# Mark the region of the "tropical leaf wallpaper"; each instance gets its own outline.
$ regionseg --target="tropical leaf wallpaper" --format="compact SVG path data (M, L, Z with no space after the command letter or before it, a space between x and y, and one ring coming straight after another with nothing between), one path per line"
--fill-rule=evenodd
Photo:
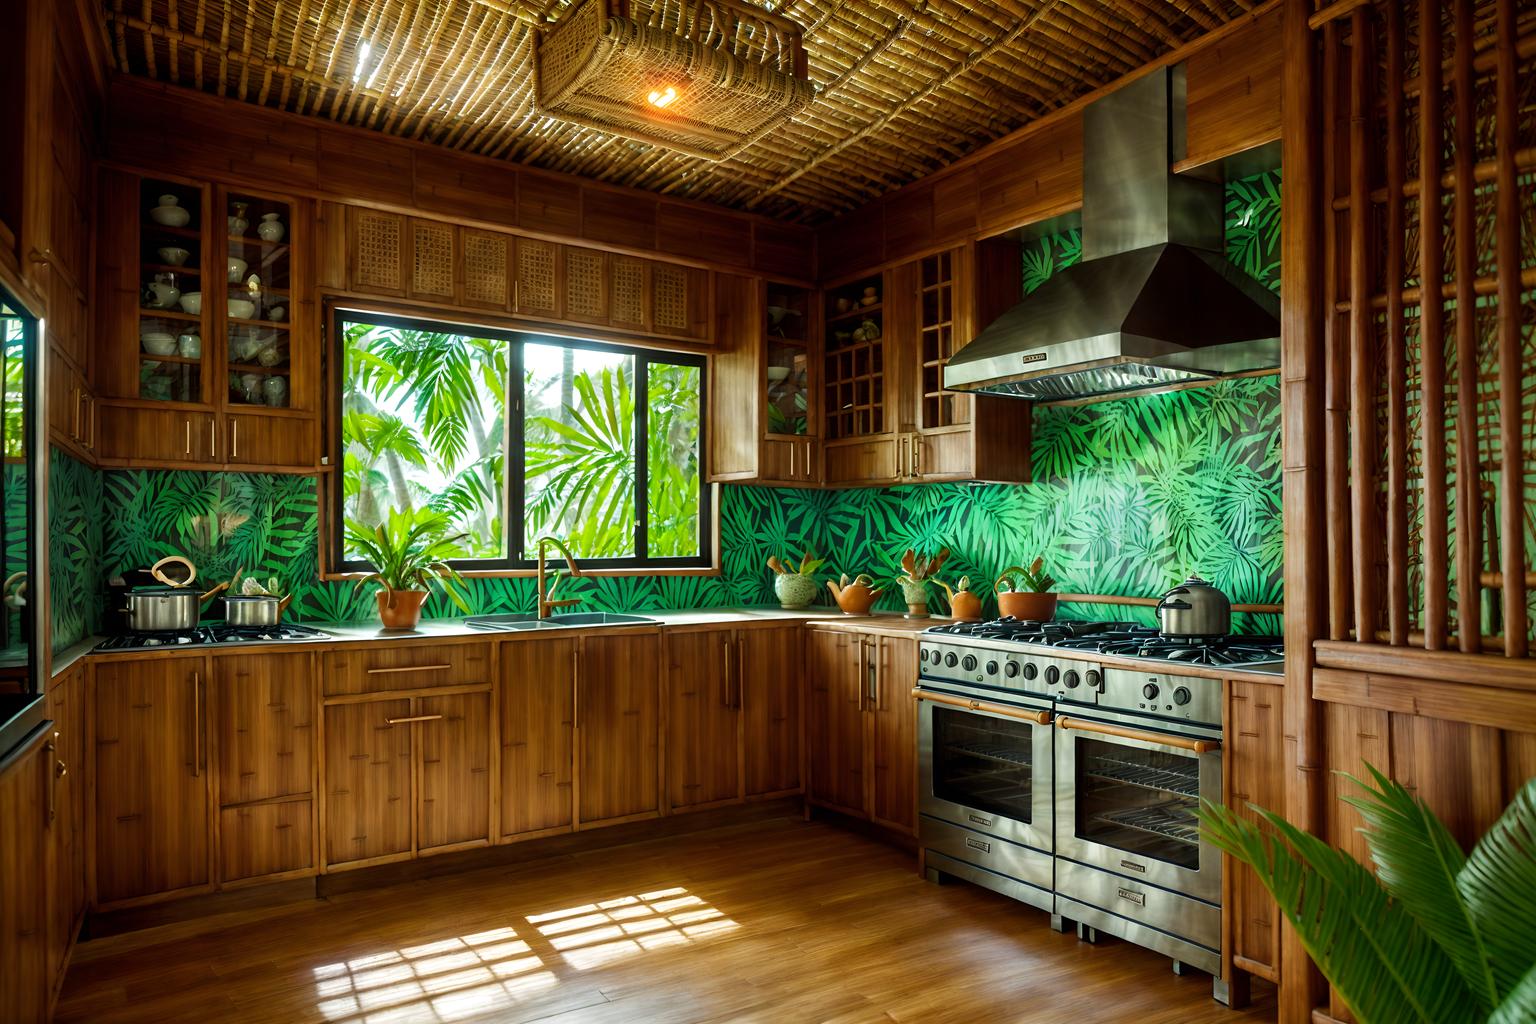
M889 577L906 547L953 550L946 580L967 574L982 591L1002 568L1042 556L1064 592L1154 595L1195 571L1215 581L1238 603L1279 603L1282 553L1278 377L1224 380L1207 387L1036 411L1033 455L1037 480L1030 485L928 485L831 491L725 486L720 490L721 575L712 577L607 577L567 581L564 592L596 608L643 610L773 604L769 555L797 555L809 544L831 559L823 575L867 573ZM96 472L55 451L51 540L56 647L95 628L104 579L174 552L189 556L207 579L228 578L235 568L278 577L296 594L291 615L302 621L366 621L377 613L370 593L318 580L318 506L315 480L298 476L141 470ZM1227 184L1228 256L1270 287L1278 290L1279 174L1272 171ZM1029 247L1022 267L1027 291L1081 258L1080 233L1074 229L1040 239ZM480 612L534 610L534 582L520 578L468 580L469 602ZM1152 619L1150 609L1064 604L1063 616ZM1279 616L1237 616L1237 629L1278 632ZM436 595L426 609L431 617L454 614L448 603ZM932 607L942 610L942 595L935 590Z
M69 647L98 629L102 587L101 574L104 511L101 473L56 448L50 447L49 480L49 540L48 565L51 599L51 624L52 646L55 652Z

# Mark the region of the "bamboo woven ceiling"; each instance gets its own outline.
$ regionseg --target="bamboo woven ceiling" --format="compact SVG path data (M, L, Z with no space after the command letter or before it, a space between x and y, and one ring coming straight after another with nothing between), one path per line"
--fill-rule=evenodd
M251 102L487 156L807 222L819 222L928 173L1249 10L1257 0L790 0L763 5L801 24L817 99L791 122L713 162L550 119L532 109L532 28L561 18L569 0L104 0L103 13L110 51L119 70ZM637 18L657 4L679 0L632 0Z

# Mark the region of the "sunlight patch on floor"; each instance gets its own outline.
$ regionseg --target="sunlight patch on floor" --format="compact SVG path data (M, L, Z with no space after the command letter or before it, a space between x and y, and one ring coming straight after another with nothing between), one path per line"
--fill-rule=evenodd
M449 1022L463 1020L512 1006L557 985L558 979L512 928L507 927L364 956L313 968L318 1010L327 1020L344 1024L388 1024L426 1021Z
M529 916L528 920L570 966L582 971L647 951L686 945L696 940L734 930L740 925L680 886Z

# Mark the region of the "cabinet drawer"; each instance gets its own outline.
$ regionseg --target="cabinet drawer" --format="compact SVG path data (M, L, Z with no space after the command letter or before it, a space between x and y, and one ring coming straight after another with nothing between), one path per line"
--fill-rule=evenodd
M1053 861L1051 855L992 835L978 832L924 814L919 823L920 840L923 847L949 857L1046 890L1052 887Z
M1158 887L1066 860L1058 860L1056 886L1059 896L1093 907L1131 924L1167 931L1213 951L1219 950L1221 939L1221 908ZM1131 939L1123 927L1096 919L1089 922L1106 931ZM1070 918L1087 920L1089 916L1069 913ZM1190 957L1188 962L1199 963Z
M335 652L326 656L324 667L324 695L330 696L417 689L427 687L490 683L490 646L486 644L411 644L394 647Z

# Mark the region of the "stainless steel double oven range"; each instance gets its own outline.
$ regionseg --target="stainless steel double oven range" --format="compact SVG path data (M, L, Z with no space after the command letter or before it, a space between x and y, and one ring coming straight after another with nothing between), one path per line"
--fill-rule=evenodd
M1106 667L1090 657L1101 645L1152 633L1124 623L1012 623L943 626L925 633L920 644L918 703L920 837L930 879L949 875L979 884L1051 913L1058 930L1073 921L1084 938L1101 931L1144 945L1213 975L1216 998L1227 1001L1221 973L1221 856L1200 837L1195 814L1201 798L1220 801L1222 720L1220 682L1170 671L1165 646L1140 669ZM1222 644L1194 655L1200 660L1279 661L1277 639L1244 637L1243 652L1226 660Z

